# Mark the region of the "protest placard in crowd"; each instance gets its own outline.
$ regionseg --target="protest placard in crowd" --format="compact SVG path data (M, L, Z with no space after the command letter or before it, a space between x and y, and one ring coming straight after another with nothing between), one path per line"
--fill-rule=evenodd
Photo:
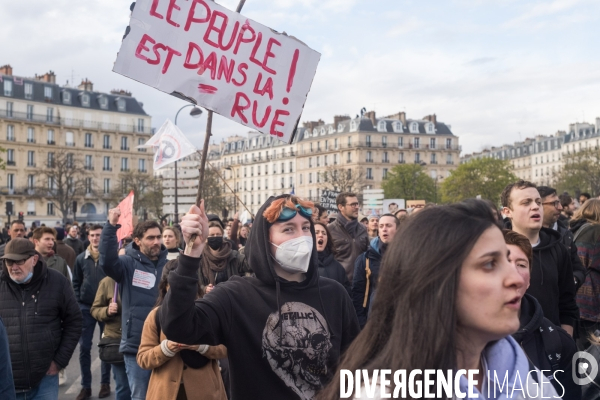
M129 32L124 39L113 70L118 73L206 108L235 121L284 141L291 142L321 55L295 38L277 32L211 1L197 0L188 1L166 0L138 0L131 17Z

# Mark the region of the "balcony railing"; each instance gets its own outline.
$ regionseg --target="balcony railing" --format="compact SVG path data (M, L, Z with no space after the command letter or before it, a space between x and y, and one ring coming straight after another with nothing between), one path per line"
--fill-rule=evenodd
M36 140L32 138L28 138L27 141L27 143L36 143Z
M95 130L110 131L152 134L152 128L148 127L143 127L143 129L139 129L138 125L132 125L101 122L95 122L87 120L78 120L70 118L56 117L48 118L48 116L44 114L34 114L25 112L9 111L5 109L0 109L0 118L5 119L27 121L42 123L48 125L58 125L67 128L78 128Z

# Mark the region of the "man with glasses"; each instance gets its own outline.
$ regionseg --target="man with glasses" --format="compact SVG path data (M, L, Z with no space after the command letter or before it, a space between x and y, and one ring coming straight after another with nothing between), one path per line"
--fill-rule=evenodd
M366 251L369 245L368 233L365 227L358 221L359 207L359 202L356 194L348 192L342 192L336 197L336 202L339 212L336 220L328 225L337 253L336 259L344 268L347 274L349 282L353 282L354 265L358 256Z
M58 399L58 371L66 367L77 345L82 327L82 318L70 281L58 271L48 268L42 256L36 251L33 243L23 238L15 238L8 243L2 258L3 264L0 276L0 315L7 328L15 387L18 399Z
M542 200L543 210L543 227L552 229L558 232L561 236L561 242L570 251L571 262L577 291L585 280L586 270L581 261L577 253L577 248L573 243L573 234L569 229L567 223L560 220L560 216L563 209L560 199L555 189L547 186L538 186L537 188Z
M579 310L575 301L575 288L570 251L562 244L560 234L552 229L543 227L544 208L540 194L535 184L523 180L519 180L506 186L501 195L502 207L502 213L508 218L504 221L506 227L528 238L533 248L533 259L530 285L526 292L537 299L542 308L544 316L554 324L559 325L572 336L575 323L579 316Z

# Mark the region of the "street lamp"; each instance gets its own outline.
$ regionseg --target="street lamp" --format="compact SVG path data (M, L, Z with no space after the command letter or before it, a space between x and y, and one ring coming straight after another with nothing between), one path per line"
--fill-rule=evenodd
M175 183L174 188L175 192L174 213L174 219L175 219L174 223L178 223L178 184L177 179L178 181L177 170L177 161L175 161L174 166L174 175ZM189 107L193 107L191 111L190 110L190 115L196 118L202 114L202 110L193 104L187 104L180 108L177 112L175 118L174 124L177 125L177 119L179 114L184 108Z

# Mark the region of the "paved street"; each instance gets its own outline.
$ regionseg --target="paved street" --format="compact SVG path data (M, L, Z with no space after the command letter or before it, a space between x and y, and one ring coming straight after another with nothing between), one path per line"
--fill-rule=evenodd
M66 370L67 374L67 382L63 385L59 387L59 399L64 400L75 400L81 389L81 381L79 365L79 345L78 345ZM92 399L97 399L100 388L100 360L98 357L98 350L97 346L98 338L98 328L94 338L94 344L92 348ZM115 388L114 378L111 370L111 395L105 399L114 400L115 398L114 392Z

